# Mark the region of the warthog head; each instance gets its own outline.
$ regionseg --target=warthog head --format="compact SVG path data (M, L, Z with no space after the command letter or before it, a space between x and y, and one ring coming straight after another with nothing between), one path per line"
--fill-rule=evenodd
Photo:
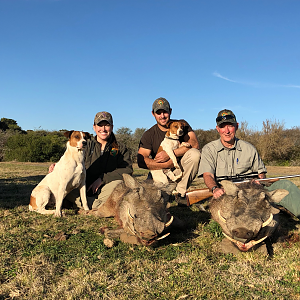
M145 183L141 184L129 175L123 174L124 183L118 185L110 197L116 204L116 217L126 234L121 236L121 240L125 242L129 242L138 244L149 245L156 241L165 237L168 236L167 229L174 219L167 211L166 206L166 202L168 198L168 194L164 191L160 190L151 183Z
M269 203L274 202L278 203L278 202L289 193L285 190L277 190L269 192L260 185L253 182L249 183L243 183L238 186L232 182L223 180L221 183L225 191L224 195L217 199L212 199L210 203L210 209L213 219L219 223L223 230L223 234L242 251L247 251L252 247L260 243L272 234L276 228L278 224L276 215L279 211Z

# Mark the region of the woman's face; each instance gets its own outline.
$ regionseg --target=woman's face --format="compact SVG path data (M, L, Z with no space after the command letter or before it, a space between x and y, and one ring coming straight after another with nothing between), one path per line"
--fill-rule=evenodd
M99 142L103 141L107 141L109 138L113 130L113 125L110 124L106 121L102 121L96 125L93 125L93 128L97 136L97 141Z

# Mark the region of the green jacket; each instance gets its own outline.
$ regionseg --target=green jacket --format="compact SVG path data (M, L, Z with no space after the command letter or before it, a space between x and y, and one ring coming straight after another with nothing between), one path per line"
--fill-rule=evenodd
M86 181L87 189L96 179L101 178L104 184L108 183L115 180L123 180L122 174L126 173L132 175L133 172L132 163L129 152L125 145L116 141L113 132L105 147L103 154L101 156L101 145L97 142L96 137L88 140L87 145L85 152Z

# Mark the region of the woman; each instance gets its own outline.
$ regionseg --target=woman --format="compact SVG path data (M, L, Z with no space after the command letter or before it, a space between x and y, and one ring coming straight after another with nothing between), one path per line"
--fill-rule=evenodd
M126 173L132 175L133 171L132 164L129 152L125 145L117 141L113 132L113 122L112 115L109 113L104 111L97 113L94 119L94 123L93 128L96 134L95 138L88 140L87 146L85 152L86 180L88 206L91 210L97 208L106 201L114 189L122 180L122 174ZM78 190L74 190L66 196L66 201L75 202L77 207L82 208Z

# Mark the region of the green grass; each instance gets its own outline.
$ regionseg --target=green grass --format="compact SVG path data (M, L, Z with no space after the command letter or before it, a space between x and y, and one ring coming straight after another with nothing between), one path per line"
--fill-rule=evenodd
M185 299L300 299L300 262L299 221L282 215L285 236L274 247L274 257L270 259L257 252L242 253L237 256L219 253L219 244L222 239L221 230L217 223L211 220L209 213L201 212L197 207L183 208L172 205L170 212L186 222L186 229L179 232L173 232L170 236L153 247L134 246L117 242L113 248L107 248L103 243L104 236L98 231L102 226L117 227L113 219L102 219L77 215L71 210L65 210L65 217L59 218L41 215L28 211L28 203L31 190L47 172L48 164L12 163L0 163L0 289L0 299ZM134 176L143 181L147 172L135 168ZM196 179L193 188L204 184Z

